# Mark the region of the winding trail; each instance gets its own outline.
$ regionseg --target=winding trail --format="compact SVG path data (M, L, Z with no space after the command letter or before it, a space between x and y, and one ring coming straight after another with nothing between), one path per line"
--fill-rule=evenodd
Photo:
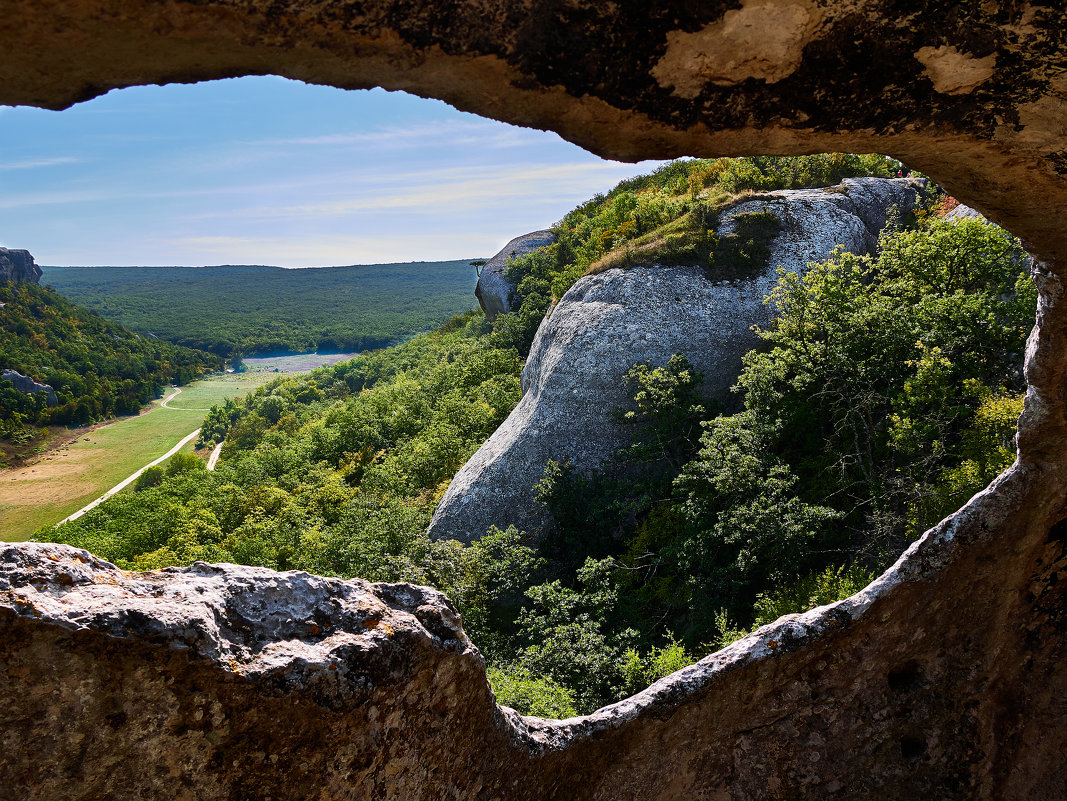
M161 463L175 454L189 442L195 439L200 433L199 427L180 441L164 455L144 466L86 506L60 521L57 525L72 521L78 518L132 483L146 470Z
M60 521L56 526L77 519L104 501L133 483L138 477L148 469L161 463L177 453L183 447L198 436L202 429L198 428L180 441L164 455L145 465L131 475L86 506ZM173 393L162 401L159 407L171 411L210 411L210 409L188 409L171 407L167 405L181 393L181 388L175 387ZM221 442L213 452L208 463L207 470L213 470L221 451Z
M208 460L206 467L207 471L213 471L215 468L220 456L223 445L221 441L214 448Z
M174 393L165 399L160 404L160 408L166 408L173 411L198 411L207 412L212 410L209 408L179 408L167 406L171 401L181 393L181 388L175 386Z

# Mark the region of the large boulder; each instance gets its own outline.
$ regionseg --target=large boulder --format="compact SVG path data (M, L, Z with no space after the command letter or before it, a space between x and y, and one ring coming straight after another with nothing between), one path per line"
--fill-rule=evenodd
M0 379L10 381L19 392L32 395L42 392L46 394L46 403L48 407L58 406L58 399L54 390L50 385L40 383L31 377L22 374L12 369L6 368L0 374Z
M509 262L545 246L553 244L557 239L553 230L547 229L528 233L515 238L510 241L482 267L475 290L475 294L489 321L493 321L498 315L513 310L514 293L515 287L508 279L505 274Z
M11 282L23 282L38 283L42 275L42 271L36 264L33 257L28 250L20 249L11 249L0 247L0 283Z
M305 573L203 563L140 574L125 572L85 551L53 544L0 545L0 748L0 784L12 799L154 798L215 799L313 798L430 798L437 783L450 784L448 775L480 774L483 754L462 755L456 732L505 732L485 678L484 661L462 630L458 613L438 591L422 587L323 578ZM425 720L430 710L445 726Z
M763 302L777 280L778 267L802 274L809 262L827 258L837 246L856 253L870 252L894 207L901 212L911 209L924 185L919 180L849 179L834 188L772 192L738 204L724 213L719 234L733 234L737 217L755 212L771 212L781 221L781 230L770 245L770 259L747 278L716 281L701 268L656 266L612 269L584 277L569 289L539 327L522 374L523 397L511 415L456 475L435 512L430 528L431 537L469 542L482 536L490 525L514 525L534 534L550 523L547 511L534 497L533 487L542 478L547 461L567 462L581 472L598 467L631 441L631 429L610 420L611 410L628 406L629 396L623 376L637 362L663 366L675 352L683 354L704 376L704 394L724 400L741 369L741 357L757 342L751 326L767 326L774 310Z

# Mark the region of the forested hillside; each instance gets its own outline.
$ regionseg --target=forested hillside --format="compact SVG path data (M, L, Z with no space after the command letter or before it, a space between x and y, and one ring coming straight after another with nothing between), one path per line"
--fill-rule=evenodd
M49 288L29 283L0 283L0 368L9 368L54 388L59 406L47 407L44 393L29 395L15 390L10 381L0 381L0 438L22 443L34 437L34 427L56 424L83 424L116 415L134 414L157 393L164 382L186 383L206 370L218 370L223 365L217 356L144 337L73 303Z
M312 351L347 352L379 348L435 326L470 307L476 275L468 260L440 262L368 265L293 270L261 266L169 267L45 267L43 280L68 297L136 331L227 357L279 351L306 352Z
M634 403L627 409L603 411L634 427L623 470L578 476L550 462L536 491L559 523L540 539L495 527L473 545L428 540L425 527L452 475L505 417L519 398L519 372L535 328L551 300L604 257L627 261L638 238L677 222L685 247L704 237L695 258L712 269L723 245L690 221L699 207L721 208L740 189L823 182L829 166L885 170L885 162L855 157L681 161L584 205L559 223L559 242L512 265L522 306L490 323L473 311L401 346L298 378L282 378L241 401L213 410L202 432L206 444L225 440L223 460L212 474L192 462L176 463L160 485L118 496L71 524L38 535L76 544L132 569L208 559L436 585L460 606L465 627L489 660L491 679L501 701L536 715L569 715L624 696L762 622L848 595L893 561L905 545L985 484L1014 458L1012 439L1024 388L1020 360L1036 303L1019 244L1002 230L978 221L947 222L927 213L888 227L873 258L842 253L800 277L783 275L774 294L781 316L747 357L737 386L736 413L725 414L701 395L701 377L680 357L664 365L635 365L628 378ZM728 244L731 260L760 242Z

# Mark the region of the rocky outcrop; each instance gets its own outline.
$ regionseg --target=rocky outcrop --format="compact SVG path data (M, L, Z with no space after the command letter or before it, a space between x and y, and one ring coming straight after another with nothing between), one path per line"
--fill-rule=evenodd
M945 215L945 220L953 220L976 219L986 222L985 217L971 207L961 204L959 204Z
M116 10L114 0L70 0L61 5L0 0L0 23L23 57L0 64L0 104L61 108L123 86L270 74L348 89L379 87L442 99L461 109L520 125L548 129L605 157L623 160L760 153L879 152L900 157L966 203L1028 241L1043 259L1067 258L1067 231L1051 209L1067 208L1067 171L1063 168L1067 46L1058 5L1032 2L968 4L915 0L905 14L886 0L744 0L700 3L666 0L650 11L645 5L454 0L447 15L431 0L336 0L138 3L136 13Z
M0 247L0 283L11 282L22 282L39 283L42 272L35 262L29 251L22 249L14 250Z
M85 552L64 545L0 545L0 717L3 721L0 786L19 799L137 798L427 798L466 775L484 774L485 755L463 751L450 737L466 729L466 740L505 727L485 680L484 661L462 631L458 614L440 593L427 588L322 578L306 574L202 563L143 574L129 574Z
M556 234L551 230L539 230L514 238L482 267L475 290L475 294L488 320L493 321L498 315L512 310L515 286L504 275L510 260L523 256L541 247L553 244L556 240Z
M663 366L675 352L685 355L704 376L704 393L725 400L741 368L741 357L757 342L751 326L768 324L774 310L763 302L777 280L777 267L802 273L809 262L826 258L838 245L858 254L871 251L892 207L902 212L911 208L924 185L917 180L851 179L829 189L777 191L740 203L724 213L719 234L731 234L738 215L770 211L781 220L781 232L772 240L770 260L746 280L714 280L698 267L642 267L610 270L580 279L540 325L522 374L523 397L512 414L456 475L432 518L431 537L469 542L482 536L490 525L513 525L536 534L549 522L547 510L534 498L533 487L542 478L547 461L567 462L580 471L596 468L630 442L631 430L608 419L612 410L630 405L624 375L636 362Z
M443 798L512 801L630 801L723 797L739 801L911 801L924 796L952 801L1059 801L1067 781L1061 704L1067 689L1067 654L1063 628L1067 536L1043 522L1061 512L1062 496L1041 490L1032 473L1066 466L1023 462L910 548L890 571L851 599L778 621L623 701L581 718L559 721L525 718L493 704L480 657L467 640L449 603L432 590L203 563L148 573L127 573L67 545L0 545L0 783L13 799L77 801L114 798L226 800L240 798L430 801ZM1004 528L1014 531L1011 560L1002 559Z
M18 391L27 394L46 393L46 403L48 407L58 406L58 399L51 385L39 383L31 377L23 375L15 370L5 368L0 375L0 379L10 381Z

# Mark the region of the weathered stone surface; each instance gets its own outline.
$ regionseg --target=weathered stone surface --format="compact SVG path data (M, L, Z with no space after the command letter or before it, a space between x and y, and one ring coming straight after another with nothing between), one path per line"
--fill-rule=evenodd
M35 262L29 251L22 249L11 249L0 247L0 283L11 282L24 282L39 283L42 272Z
M15 389L25 394L34 394L42 392L46 393L46 403L48 407L58 406L58 400L53 388L49 385L40 383L30 377L6 367L0 374L0 379L9 381L14 385Z
M516 237L509 242L483 266L475 290L475 294L487 318L492 321L500 314L512 310L513 293L515 288L504 274L509 260L523 256L541 247L553 244L557 238L552 230L539 230Z
M0 545L0 720L0 786L19 799L100 798L421 798L469 772L477 776L482 756L457 752L449 738L468 728L467 739L505 729L485 681L483 660L463 633L455 609L437 592L427 588L322 578L304 573L201 564L134 575L67 545Z
M1067 231L1047 209L1067 207L1067 162L1064 158L1067 42L1060 4L1047 2L977 3L919 0L904 7L889 0L668 0L654 4L456 0L446 6L427 0L288 0L173 0L149 3L132 0L0 0L0 33L19 44L19 57L0 63L0 103L63 107L122 86L270 73L345 88L385 87L443 99L462 109L523 125L548 128L601 155L624 159L752 153L881 152L899 156L993 220L1027 239L1044 259L1067 258Z
M903 213L913 208L923 183L905 179L849 179L827 189L775 191L738 204L723 214L720 234L733 234L735 216L769 210L781 220L781 230L772 243L769 261L747 279L716 281L695 267L646 267L614 269L580 279L540 325L522 375L523 398L511 415L456 475L435 513L429 532L434 537L469 542L482 536L490 525L513 525L536 535L551 521L547 511L534 497L533 486L542 478L547 461L567 462L582 472L596 468L630 442L631 430L608 419L613 409L629 407L624 375L636 362L663 366L675 352L685 355L705 377L705 393L725 400L740 371L742 355L757 342L751 326L767 326L774 311L763 302L777 281L777 268L802 273L810 261L827 258L838 245L858 254L872 250L891 206Z
M132 575L67 546L24 544L0 548L0 717L0 783L20 799L170 798L505 799L817 799L1061 799L1067 772L1061 753L1063 701L1067 686L1063 629L1065 550L1064 527L1046 524L1063 499L1034 481L1034 473L1065 465L1024 461L917 543L877 582L847 601L785 618L620 703L566 722L521 717L492 705L480 658L462 633L452 608L434 590L198 563L192 567ZM1000 531L1015 526L1007 560Z
M352 0L196 0L0 0L0 33L17 48L0 66L0 103L62 107L120 86L270 73L348 88L381 86L444 99L467 111L552 130L602 155L630 159L687 155L875 151L900 157L977 210L1020 236L1043 261L1034 270L1040 306L1027 357L1028 396L1019 427L1017 463L1003 478L915 545L893 571L854 600L779 623L622 703L583 720L559 722L494 718L475 678L470 697L456 709L421 703L452 678L448 667L381 695L408 707L392 718L330 710L300 687L283 693L192 653L93 630L93 600L71 608L88 626L73 632L40 619L4 591L0 695L0 784L12 798L174 798L825 799L1060 799L1067 784L1064 699L1067 695L1064 504L1067 463L1067 317L1062 279L1067 269L1067 127L1067 34L1059 4L865 0L670 0L654 4L523 2ZM53 582L41 584L59 602L72 590L56 560ZM98 590L113 592L117 577L102 570Z

